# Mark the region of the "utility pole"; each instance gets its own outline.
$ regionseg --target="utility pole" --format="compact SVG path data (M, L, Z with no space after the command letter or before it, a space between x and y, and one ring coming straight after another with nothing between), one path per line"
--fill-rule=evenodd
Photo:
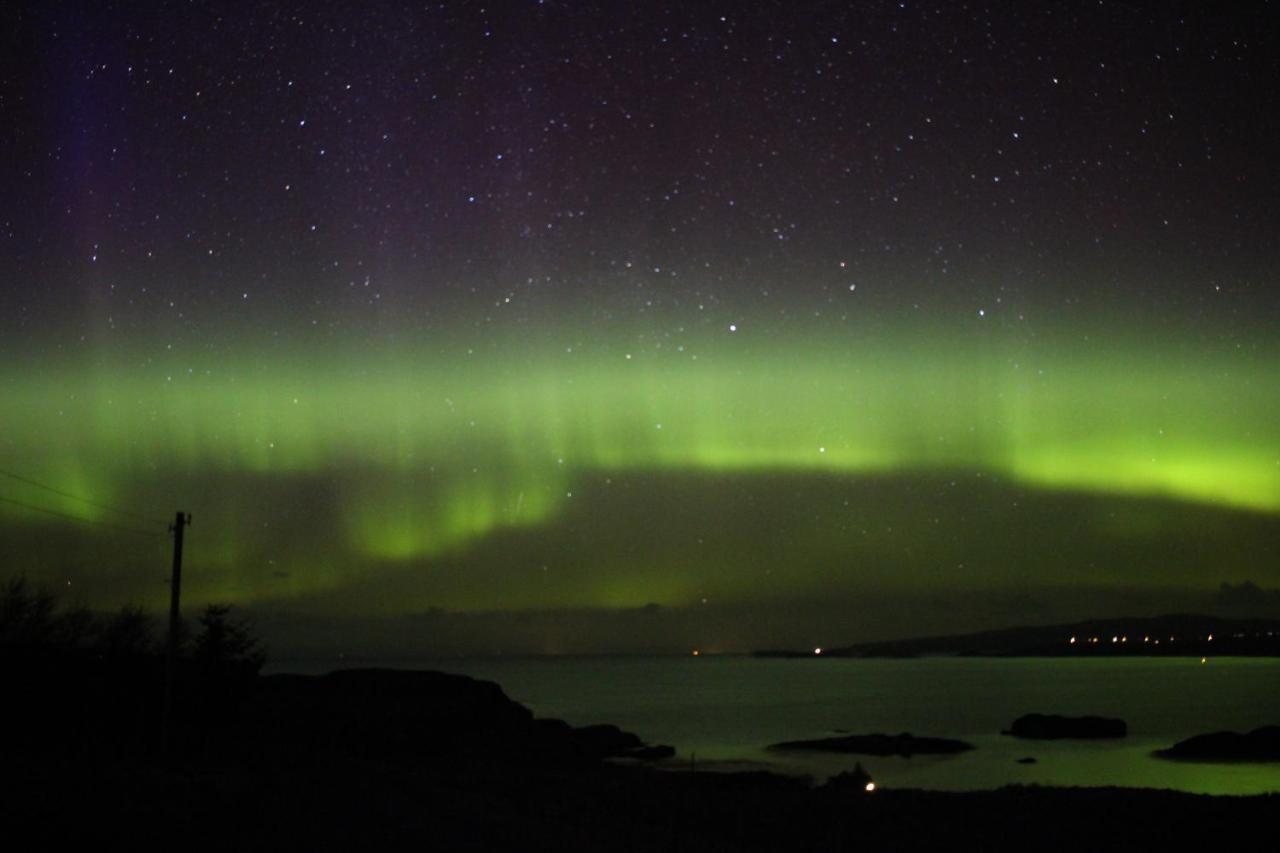
M161 725L161 756L167 757L174 686L176 675L179 646L180 618L181 567L184 533L184 528L190 524L191 516L178 510L170 530L174 535L174 547L171 580L171 594L166 664Z

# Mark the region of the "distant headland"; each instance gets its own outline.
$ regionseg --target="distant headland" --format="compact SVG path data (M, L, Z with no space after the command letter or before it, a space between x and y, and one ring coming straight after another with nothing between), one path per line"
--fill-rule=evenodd
M840 647L805 650L760 650L752 653L756 657L811 658L899 658L925 656L1018 657L1139 657L1280 656L1280 619L1231 619L1202 614L1174 614L1154 617L1103 618L1045 626L1026 626L964 634L869 642Z

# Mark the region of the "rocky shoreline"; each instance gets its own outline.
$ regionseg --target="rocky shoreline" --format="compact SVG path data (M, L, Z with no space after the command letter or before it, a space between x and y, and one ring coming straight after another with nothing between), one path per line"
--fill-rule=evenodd
M1280 726L1266 726L1247 733L1220 732L1197 735L1179 742L1168 748L1154 753L1159 757L1178 760L1216 762L1280 762Z

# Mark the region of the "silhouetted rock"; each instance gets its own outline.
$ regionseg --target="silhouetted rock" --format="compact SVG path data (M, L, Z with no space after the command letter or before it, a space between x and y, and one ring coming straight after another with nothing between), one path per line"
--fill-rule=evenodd
M277 675L262 678L257 693L246 710L255 730L269 736L264 739L326 754L357 751L367 755L394 758L409 762L428 754L500 752L528 741L533 733L532 712L509 699L496 684L444 673L377 669L336 671L322 676Z
M1066 717L1058 715L1029 714L1018 718L1004 734L1030 739L1087 739L1120 738L1127 736L1127 725L1123 720L1096 716Z
M551 718L540 718L532 721L532 725L535 732L539 737L552 738L569 737L574 728L563 720Z
M930 737L917 737L907 733L888 735L878 733L866 735L853 735L822 739L791 741L772 744L768 748L774 750L831 752L887 756L897 755L907 757L917 754L953 754L974 749L971 744L958 740Z
M635 735L612 725L592 725L576 728L559 719L537 719L531 724L542 753L567 753L576 758L597 761L607 758L628 758L643 761L652 761L672 757L675 753L674 747L662 745L647 745Z
M863 767L861 763L857 763L852 771L846 771L832 777L821 787L825 790L842 791L846 790L861 793L869 793L876 788L872 777Z
M612 757L642 757L649 748L639 737L609 724L575 728L560 720L535 720L530 710L508 698L498 685L459 675L425 671L366 669L333 672L322 676L281 675L264 677L246 712L255 740L266 745L287 745L293 757L311 761L318 755L352 754L404 764L418 764L426 758L488 756L508 761L595 762Z
M636 735L624 731L613 725L601 724L571 729L569 739L583 753L599 758L620 756L645 745Z
M622 757L630 758L641 761L655 761L662 760L674 757L676 752L675 747L668 745L653 745L632 749L624 753Z
M1280 726L1267 726L1242 734L1234 732L1221 732L1198 735L1182 741L1167 749L1156 751L1156 755L1164 758L1215 761L1280 761Z

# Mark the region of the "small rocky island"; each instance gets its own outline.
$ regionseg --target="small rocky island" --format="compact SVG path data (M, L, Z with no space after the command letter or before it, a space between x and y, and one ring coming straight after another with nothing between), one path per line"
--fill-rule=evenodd
M1093 739L1122 738L1127 736L1127 726L1124 720L1094 716L1071 717L1033 713L1022 716L1015 720L1009 729L1001 733L1020 738L1042 740L1065 739Z
M1266 726L1247 733L1240 733L1227 731L1197 735L1177 743L1167 749L1155 751L1155 755L1162 758L1197 761L1280 761L1280 726Z
M893 735L877 734L851 735L819 739L791 741L772 744L767 748L779 751L806 751L883 756L895 756L910 757L917 754L954 754L968 751L974 748L971 744L958 740L934 737L918 737L908 733Z

